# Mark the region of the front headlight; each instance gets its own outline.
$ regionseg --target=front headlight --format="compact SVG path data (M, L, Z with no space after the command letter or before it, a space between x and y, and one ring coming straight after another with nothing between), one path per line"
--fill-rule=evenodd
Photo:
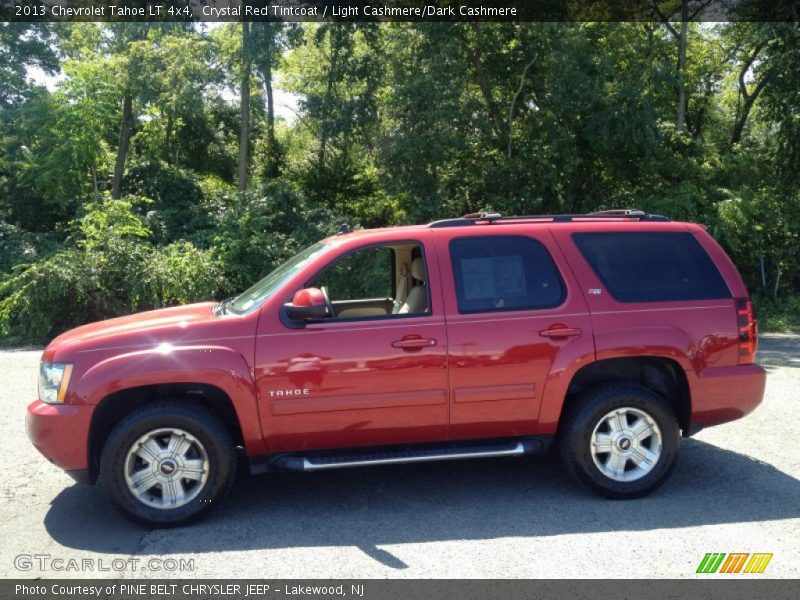
M63 403L69 383L73 365L71 364L41 362L39 371L38 392L39 399L44 402L50 404Z

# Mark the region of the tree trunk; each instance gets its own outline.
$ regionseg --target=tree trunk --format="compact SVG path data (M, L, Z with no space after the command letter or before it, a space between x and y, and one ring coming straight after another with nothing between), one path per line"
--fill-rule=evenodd
M773 297L776 298L778 297L779 288L782 272L780 268L780 266L777 270L777 273L773 291Z
M679 49L677 75L678 89L678 100L676 124L676 132L683 133L685 129L687 103L684 76L685 72L687 48L688 10L688 0L682 0L681 7L681 19L679 37Z
M732 146L740 141L752 107L757 96L754 94L745 99L740 115L735 121L733 130L729 144Z
M340 28L335 25L329 29L330 43L330 54L327 77L326 90L323 105L323 113L328 113L328 109L333 103L333 95L335 84L335 78L340 75L338 73L339 66ZM320 146L318 150L317 163L322 168L325 163L328 137L329 131L329 114L324 114L320 127Z
M483 32L481 23L470 23L476 38L474 48L469 46L468 42L465 41L467 56L474 69L476 82L486 105L492 127L493 132L500 142L502 148L506 150L508 143L508 132L504 128L504 122L498 110L493 96L490 82L484 68L482 57L482 34Z
M238 164L238 190L243 193L247 187L250 126L250 87L251 65L249 42L249 23L243 21L242 26L242 69L240 99L241 123Z
M526 78L529 69L533 66L535 59L532 59L525 67L522 73L517 91L512 101L509 111L507 127L508 135L507 156L507 160L510 161L512 157L513 129L514 121L514 116L516 105L520 98L523 91Z
M112 198L119 199L121 195L121 186L129 147L131 128L133 95L126 91L123 101L123 108L118 143L118 147L113 176L112 191Z
M271 178L277 177L279 170L277 162L278 161L277 142L275 135L275 117L273 91L273 78L272 67L274 36L274 32L270 30L265 50L266 56L263 67L263 75L265 86L267 102L267 132L268 156L267 175Z
M171 111L169 111L165 128L164 149L163 147L162 157L165 161L169 162L170 158L170 151L172 144L173 133L174 125L174 118Z
M267 100L267 134L271 145L274 141L275 135L275 128L274 124L275 118L272 79L272 71L271 64L267 62L265 77L265 84Z
M772 71L768 70L762 76L751 92L748 92L746 80L747 74L764 46L764 44L758 44L743 65L740 71L738 79L739 85L739 99L744 101L740 109L737 107L737 115L729 144L732 146L739 142L753 105L770 79Z

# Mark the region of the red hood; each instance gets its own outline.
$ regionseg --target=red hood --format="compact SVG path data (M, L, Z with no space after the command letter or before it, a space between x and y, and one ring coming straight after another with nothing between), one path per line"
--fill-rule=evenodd
M46 348L43 356L44 360L53 360L56 353L58 362L69 360L74 354L83 350L113 347L121 347L157 343L163 341L175 342L201 339L208 323L217 323L223 319L213 314L214 302L202 303L149 311L87 324L68 331L55 338Z

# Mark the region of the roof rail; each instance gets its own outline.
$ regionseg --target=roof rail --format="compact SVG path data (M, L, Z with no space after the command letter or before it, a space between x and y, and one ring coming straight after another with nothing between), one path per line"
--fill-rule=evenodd
M473 225L477 222L485 222L483 221L493 222L499 219L503 219L502 215L498 213L480 212L475 212L473 213L469 213L459 218L444 219L435 221L428 224L428 227L435 228L465 226Z
M661 215L649 214L637 209L615 209L582 214L544 215L505 216L496 213L479 212L467 214L460 218L445 219L434 221L428 224L428 228L436 228L470 226L478 224L510 223L528 220L550 220L554 222L570 222L582 220L615 219L620 219L640 222L644 221L657 222L670 222L669 218Z
M646 213L645 213L639 209L608 209L610 210L596 211L591 213L587 213L587 216L600 216L604 217L609 216L613 217L622 216L646 216Z

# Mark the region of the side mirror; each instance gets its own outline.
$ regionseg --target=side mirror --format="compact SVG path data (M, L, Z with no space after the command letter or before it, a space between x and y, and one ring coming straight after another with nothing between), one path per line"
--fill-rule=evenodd
M284 305L288 317L293 320L298 321L304 321L322 318L328 316L328 310L324 295L320 289L316 288L307 288L297 291L294 295L291 302Z

